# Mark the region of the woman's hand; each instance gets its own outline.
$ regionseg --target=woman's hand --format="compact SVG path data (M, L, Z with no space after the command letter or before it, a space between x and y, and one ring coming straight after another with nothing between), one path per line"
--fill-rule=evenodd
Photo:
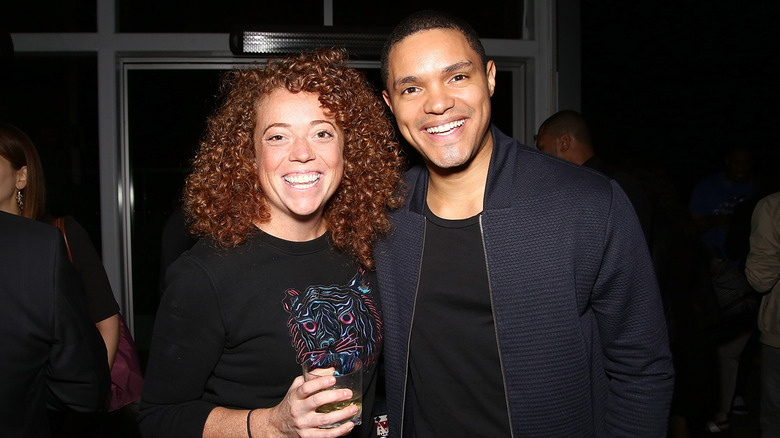
M335 378L331 376L322 377L304 382L302 375L295 379L281 403L275 407L268 410L268 421L270 426L284 436L305 438L312 437L328 438L346 435L355 427L351 420L333 429L319 429L319 427L347 420L356 414L358 410L357 406L351 405L341 410L325 414L315 412L317 408L325 404L341 401L349 400L352 395L349 389L341 389L322 391L335 385ZM264 436L254 434L253 428L253 437Z
M357 413L359 407L351 405L343 409L329 413L316 413L316 409L324 404L351 399L351 390L341 389L322 391L335 385L335 378L331 376L322 377L305 382L302 376L298 376L293 382L283 400L276 407L251 411L231 409L220 407L215 408L210 412L203 430L203 438L226 438L230 437L247 438L247 415L252 438L283 437L300 438L332 438L346 435L355 427L351 420L333 429L319 429L319 427L347 420Z

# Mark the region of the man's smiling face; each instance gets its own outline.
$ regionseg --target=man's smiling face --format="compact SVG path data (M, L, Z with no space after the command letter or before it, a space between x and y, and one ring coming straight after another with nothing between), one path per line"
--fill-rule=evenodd
M490 60L484 68L479 56L460 32L447 29L431 29L412 34L395 45L388 55L388 79L383 96L394 114L401 133L411 145L420 152L428 165L441 169L448 169L466 166L481 152L489 153L492 148L492 138L490 132L491 98L495 85L495 65Z

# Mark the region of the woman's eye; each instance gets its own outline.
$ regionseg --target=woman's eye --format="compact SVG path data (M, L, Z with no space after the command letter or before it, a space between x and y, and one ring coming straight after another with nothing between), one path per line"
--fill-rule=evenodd
M334 135L330 132L326 130L321 130L323 131L319 131L314 135L318 138L332 138L333 136Z
M272 142L273 141L281 141L284 137L281 135L280 135L276 134L278 135L273 135L266 138L266 141Z

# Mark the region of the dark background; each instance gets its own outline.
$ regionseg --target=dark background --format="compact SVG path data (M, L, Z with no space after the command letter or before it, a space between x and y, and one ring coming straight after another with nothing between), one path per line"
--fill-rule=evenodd
M681 1L675 2L628 1L624 2L590 1L582 2L582 111L590 120L599 152L615 164L634 159L645 163L655 161L668 170L682 197L686 199L694 183L703 177L720 169L725 149L735 145L748 145L756 150L758 172L771 175L780 173L777 132L780 109L780 63L780 33L777 28L778 2Z

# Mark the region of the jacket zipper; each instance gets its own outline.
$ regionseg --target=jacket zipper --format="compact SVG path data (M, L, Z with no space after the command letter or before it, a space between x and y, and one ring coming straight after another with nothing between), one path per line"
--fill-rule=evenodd
M406 403L408 383L409 351L414 322L414 318L416 310L417 299L419 288L425 243L425 238L427 231L427 220L423 220L423 235L421 252L418 267L417 279L415 287L414 298L409 330L407 337L407 343L405 363L404 374L403 391L400 427L400 437L403 437L404 430L403 430L405 421Z
M485 259L485 266L487 275L489 295L491 306L491 311L494 323L494 330L497 350L498 354L502 380L504 391L507 415L509 424L510 436L514 438L514 433L508 395L503 357L498 337L498 331L496 325L496 320L495 309L490 272L490 268L487 257L487 249L485 241L484 232L482 221L482 215L480 214L479 218L480 234L483 248L483 252Z

